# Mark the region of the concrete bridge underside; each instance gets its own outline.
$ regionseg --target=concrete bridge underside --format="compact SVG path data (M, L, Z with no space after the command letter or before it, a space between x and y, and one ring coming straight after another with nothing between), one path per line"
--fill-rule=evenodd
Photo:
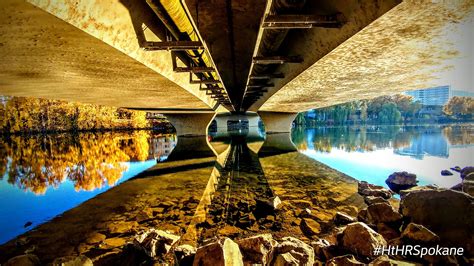
M437 80L438 75L453 69L452 60L465 57L446 36L465 36L458 40L469 47L474 47L472 32L474 4L471 0L447 1L380 1L376 0L350 1L225 0L211 1L181 0L170 1L150 0L143 1L85 0L47 1L43 0L2 0L0 4L0 94L4 95L37 97L106 105L180 115L171 116L181 135L201 135L215 113L230 111L240 113L247 111L258 112L271 132L287 132L293 116L298 112L359 99L365 99L433 85L443 85L444 80ZM181 126L188 113L203 113L195 130ZM167 49L156 49L170 43L175 43ZM208 69L201 73L195 69ZM466 28L472 31L460 32Z

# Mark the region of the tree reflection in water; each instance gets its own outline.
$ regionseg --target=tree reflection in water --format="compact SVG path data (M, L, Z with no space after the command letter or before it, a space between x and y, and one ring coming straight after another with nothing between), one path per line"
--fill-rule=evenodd
M170 149L165 150L156 145L156 138L164 138L169 142L176 142L175 136L170 134L163 135L154 133L150 131L134 131L132 132L119 132L63 134L53 134L25 136L10 135L0 139L0 179L7 177L7 182L25 191L30 191L38 195L45 194L49 187L57 188L64 181L69 180L73 183L76 191L91 191L106 186L113 186L120 178L127 167L123 162L132 161L143 161L153 158L158 158L169 153Z

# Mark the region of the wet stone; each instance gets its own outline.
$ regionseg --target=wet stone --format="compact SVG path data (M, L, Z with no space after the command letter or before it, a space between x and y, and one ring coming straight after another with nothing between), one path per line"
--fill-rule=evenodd
M101 249L111 249L124 246L126 244L126 240L122 238L116 237L112 238L109 238L104 240L100 246Z
M52 266L93 266L93 261L86 256L82 255L79 256L70 256L58 258L53 261Z
M7 266L37 266L41 265L39 258L35 255L31 254L25 254L27 255L22 255L14 257L8 260L4 265Z
M94 232L87 237L85 241L88 244L94 244L99 243L106 239L106 236L103 234L96 232Z
M138 223L135 221L129 221L131 222L123 221L118 221L120 222L115 222L107 226L108 231L112 234L120 234L127 233L133 231L134 228L138 227Z

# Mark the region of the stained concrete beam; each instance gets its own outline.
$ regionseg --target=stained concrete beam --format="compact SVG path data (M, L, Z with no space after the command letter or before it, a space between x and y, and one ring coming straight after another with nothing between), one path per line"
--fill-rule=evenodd
M3 59L0 64L1 86L0 93L21 96L30 96L77 101L127 107L174 108L213 108L217 103L202 91L199 91L199 85L190 85L188 73L173 73L170 51L156 51L148 52L141 49L139 43L143 41L159 41L164 38L159 22L145 1L82 0L58 1L30 0L30 4L20 0L5 0L0 3L1 12L0 25L0 53Z
M256 102L250 110L290 112L298 112L310 109L324 107L359 99L368 99L384 95L390 95L409 90L456 83L458 79L469 80L466 89L472 89L474 84L468 69L472 72L473 52L464 54L456 47L474 47L472 31L474 27L474 2L470 0L458 1L404 1L343 43L290 81L280 89L281 82L276 80L276 86ZM353 23L358 23L359 16L351 17L341 30ZM466 64L456 64L463 59ZM327 29L335 32L339 29Z

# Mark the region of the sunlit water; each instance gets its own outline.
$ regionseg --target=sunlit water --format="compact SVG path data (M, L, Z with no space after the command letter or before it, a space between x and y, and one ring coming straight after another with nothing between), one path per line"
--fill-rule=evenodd
M441 176L441 171L455 166L466 167L474 164L474 125L458 125L456 126L363 126L341 127L325 127L304 129L300 128L294 129L292 133L292 139L300 152L352 177L387 187L385 181L390 174L397 171L405 171L417 174L419 185L430 184L435 184L441 187L449 188L461 182L459 174L453 171L454 175L450 176Z
M214 198L208 204L206 217L213 219L215 224L203 232L201 237L211 237L218 232L236 231L234 224L242 230L247 230L249 226L300 235L299 227L291 225L292 218L288 216L271 218L260 216L261 211L253 205L257 201L268 200L277 195L288 202L305 198L309 200L317 195L320 202L311 208L325 219L333 219L327 212L334 209L350 211L337 204L351 195L354 182L316 162L321 162L356 179L386 186L385 181L388 175L396 171L406 171L417 174L420 184L436 184L442 187L450 187L460 182L459 174L455 172L453 176L441 176L440 171L458 165L462 167L473 164L474 144L472 125L456 126L416 126L405 127L383 126L351 127L324 127L312 129L294 128L291 136L292 144L287 134L266 136L269 141L263 142L263 131L237 132L246 135L246 140L232 141L216 132L208 137L218 158L209 160L203 158L215 156L213 152L189 152L189 148L207 146L205 139L183 138L178 149L176 136L149 131L40 135L27 137L13 136L0 140L0 244L5 242L65 212L127 180L121 187L137 188L151 194L138 195L132 202L138 205L149 206L145 201L160 202L162 196L168 201L176 201L177 212L180 200L192 197L195 205L202 200L208 188L214 188ZM181 230L185 230L196 210L192 208L186 211L182 221L176 222L168 216L169 211L165 211L156 219L161 229L183 224ZM145 184L129 179L155 165L158 161L161 170L148 173ZM232 212L217 215L222 209L231 210L234 205L240 207ZM253 223L244 218L250 216L250 211L259 222ZM88 213L78 219L84 219L90 219ZM228 217L221 222L217 216ZM129 210L124 215L134 217ZM240 200L251 204L244 206ZM191 161L180 164L180 160ZM295 152L294 142L299 152Z
M0 140L1 152L0 171L0 243L4 243L14 237L29 230L34 227L51 219L89 199L123 182L154 165L159 161L165 160L176 144L176 139L175 135L160 134L148 131L137 131L135 132L92 133L21 136L11 136Z

